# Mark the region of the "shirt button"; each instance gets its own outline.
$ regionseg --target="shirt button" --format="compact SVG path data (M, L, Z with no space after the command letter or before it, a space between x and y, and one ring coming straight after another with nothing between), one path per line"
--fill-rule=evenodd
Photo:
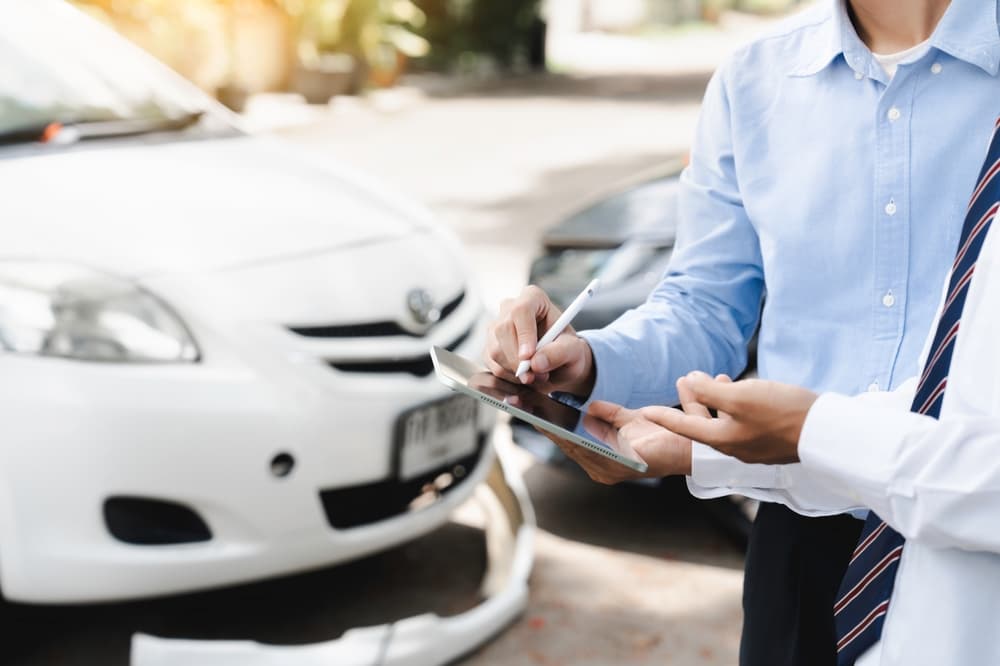
M874 381L867 387L867 391L870 392L878 392L880 387L878 382Z
M856 71L854 74L854 78L857 80L861 80L864 78L864 74L860 71Z
M887 215L892 216L897 212L897 208L893 200L889 200L891 201L885 206L884 210Z
M939 74L942 70L942 65L936 62L931 65L930 71L934 74Z
M899 119L901 114L898 108L892 107L887 111L887 116L890 121L895 121Z
M894 306L895 302L895 297L891 291L890 291L884 295L882 299L882 303L886 308L890 308Z

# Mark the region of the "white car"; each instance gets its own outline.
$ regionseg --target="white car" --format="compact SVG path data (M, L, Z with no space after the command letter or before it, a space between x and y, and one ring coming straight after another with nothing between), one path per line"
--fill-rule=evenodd
M437 344L470 355L478 354L484 335L481 308L457 242L423 213L341 165L241 131L230 113L104 26L56 0L0 0L0 589L6 599L33 602L82 602L132 598L208 588L328 565L391 547L441 526L494 466L490 414L443 388L433 376L428 349Z

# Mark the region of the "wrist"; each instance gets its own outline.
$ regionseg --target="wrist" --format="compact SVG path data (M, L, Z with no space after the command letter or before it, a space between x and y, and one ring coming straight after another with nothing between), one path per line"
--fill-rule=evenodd
M576 397L582 402L586 402L590 397L596 384L596 367L592 350L588 342L583 337L577 337L581 349L579 367L575 374L577 378L562 390Z
M692 468L693 446L691 440L685 439L680 447L680 460L678 466L678 475L691 476L692 474Z
M804 391L800 400L796 401L795 409L792 410L791 417L785 429L784 442L784 448L791 462L799 462L798 452L800 440L806 419L813 405L819 396L811 391Z

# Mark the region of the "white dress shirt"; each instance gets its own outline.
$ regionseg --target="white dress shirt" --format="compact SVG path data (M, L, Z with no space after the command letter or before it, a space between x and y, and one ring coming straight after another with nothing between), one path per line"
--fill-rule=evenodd
M968 295L950 369L947 389L939 420L909 411L917 380L910 380L891 393L872 393L850 398L835 394L822 394L808 414L799 445L800 464L785 466L751 466L744 479L756 474L762 484L773 483L773 487L734 488L738 492L764 500L781 502L802 513L821 515L868 507L907 539L880 641L858 660L858 666L975 666L1000 664L1000 353L1000 227L987 235Z

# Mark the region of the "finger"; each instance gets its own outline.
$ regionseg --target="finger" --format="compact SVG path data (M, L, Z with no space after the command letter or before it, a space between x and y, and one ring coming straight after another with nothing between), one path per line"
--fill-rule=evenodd
M606 458L551 434L543 432L547 437L561 449L564 454L583 469L591 479L597 482L610 485L625 479L619 475L618 466Z
M595 400L588 407L588 414L604 421L611 422L617 414L623 408L619 405L605 401Z
M738 384L718 381L703 373L692 373L680 380L686 385L686 389L697 402L706 407L729 413L738 412L740 388Z
M684 437L713 446L724 441L723 425L716 419L707 418L687 414L680 410L668 408L644 408L641 412L644 417L666 429Z
M520 360L529 360L535 352L538 336L538 321L544 321L549 310L549 299L540 288L528 286L511 308L509 313L512 324L516 349L516 357Z
M634 412L614 403L603 401L593 401L588 408L588 415L595 417L613 425L618 429L634 417Z
M487 358L486 361L487 369L495 376L513 383L518 383L519 381L514 375L513 373L508 370L491 358Z
M524 412L531 414L535 414L535 407L530 404L526 404L518 395L511 395L504 398L503 402Z
M606 421L589 413L582 418L582 425L587 432L602 442L609 443L616 439L616 432L614 427Z
M692 392L685 378L681 378L677 382L678 395L683 411L688 414L705 418L711 418L708 408L699 402Z
M510 371L514 373L519 362L516 334L512 320L498 321L494 328L494 332L497 342L497 348L500 352L494 355L495 360Z
M716 381L721 383L730 384L734 382L728 375L724 374L720 374L715 377ZM717 410L717 417L721 419L731 419L732 417L726 411L722 410Z
M533 355L531 362L531 370L538 374L555 372L564 367L578 361L582 350L576 335L572 333L564 333Z

